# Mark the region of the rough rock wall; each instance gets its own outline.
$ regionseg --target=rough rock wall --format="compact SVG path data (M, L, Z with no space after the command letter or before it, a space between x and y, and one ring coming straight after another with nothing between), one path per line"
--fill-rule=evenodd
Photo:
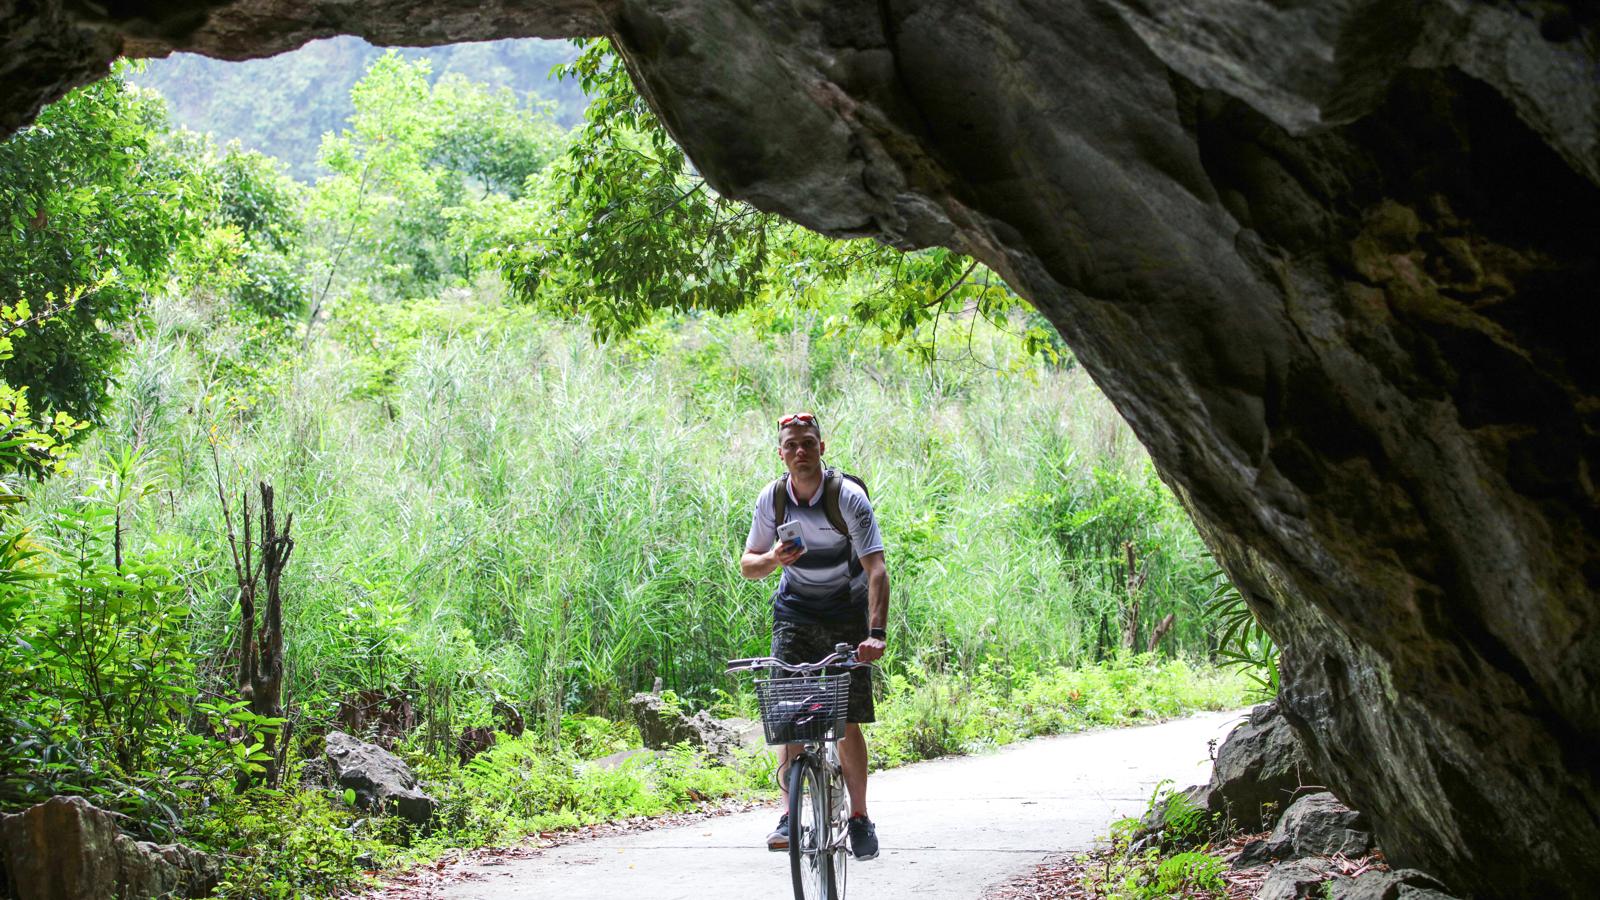
M1593 350L1600 265L1600 42L1592 3L1482 3L1460 0L878 0L608 0L602 4L393 0L359 5L243 0L195 18L83 28L41 50L36 99L91 70L113 34L133 34L138 53L190 48L223 56L261 55L334 30L415 43L526 34L614 32L651 101L717 188L834 235L876 235L904 247L945 244L981 256L1049 317L1140 436L1285 649L1285 710L1344 799L1375 816L1379 840L1396 862L1428 869L1481 896L1581 896L1600 878L1600 597L1600 365ZM1544 31L1538 17L1559 15L1573 27ZM0 127L32 115L22 102Z
M1457 889L1490 896L1581 895L1600 877L1600 639L1594 630L1600 569L1596 487L1600 380L1593 353L1600 250L1595 33L1560 45L1540 38L1537 21L1498 7L1439 3L1062 3L979 0L877 3L849 16L830 6L783 3L680 4L634 0L614 9L612 23L657 106L718 187L835 233L876 233L909 246L943 242L980 255L1049 316L1179 489L1285 650L1285 707L1343 797L1376 817L1381 844L1400 862L1446 875Z

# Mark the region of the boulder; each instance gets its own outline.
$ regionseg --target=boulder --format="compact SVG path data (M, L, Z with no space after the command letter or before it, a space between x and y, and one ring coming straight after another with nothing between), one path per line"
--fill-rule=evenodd
M1248 832L1269 828L1288 804L1299 794L1321 788L1297 736L1275 702L1255 706L1247 721L1234 728L1219 747L1209 782L1169 796L1146 814L1136 839L1161 831L1168 816L1167 808L1180 794L1187 805L1195 806Z
M638 692L628 700L629 711L640 733L644 747L652 749L664 749L690 739L691 733L681 709L674 704L668 703L659 692Z
M1234 864L1236 868L1246 868L1276 860L1331 856L1336 853L1352 858L1364 856L1375 848L1364 816L1360 812L1350 809L1328 791L1300 797L1285 810L1268 838L1251 842L1242 849Z
M1247 869L1274 863L1276 859L1269 850L1269 844L1267 838L1261 838L1251 841L1244 845L1231 864L1234 869Z
M737 736L738 746L746 750L759 750L767 746L763 727L761 721L737 717L718 720Z
M1353 878L1336 879L1330 886L1329 900L1455 900L1438 881L1425 873L1412 869L1402 869L1390 871L1369 871Z
M1334 869L1324 861L1316 859L1301 859L1281 864L1273 868L1255 895L1255 900L1318 900L1324 897L1323 884L1334 877Z
M205 897L217 886L222 872L219 858L178 844L157 844L139 841L121 832L114 815L96 807L81 797L56 797L16 814L0 816L0 866L5 873L10 895L18 900L140 900L159 897Z
M668 749L681 743L704 748L712 755L725 761L732 759L735 749L763 746L760 723L741 718L717 719L704 709L689 716L674 704L667 703L659 693L641 692L629 699L629 708L646 748L655 750Z
M1373 841L1364 816L1340 802L1332 793L1322 792L1300 797L1283 813L1269 838L1265 842L1267 852L1275 858L1286 859L1313 856L1328 856L1337 853L1353 858L1365 855L1373 849Z
M325 755L332 769L332 774L339 787L354 790L358 806L367 809L394 813L418 825L426 824L431 818L437 805L435 800L418 789L415 776L406 764L396 756L376 745L364 742L342 732L330 732L326 738Z
M1249 720L1231 731L1218 750L1210 781L1205 791L1194 798L1212 812L1221 814L1235 822L1241 828L1252 831L1267 827L1295 796L1311 786L1320 786L1297 736L1275 702L1259 705L1252 710Z
M737 717L725 719L714 718L708 711L703 710L690 717L690 726L698 736L694 742L706 748L712 755L725 762L733 760L736 749L748 750L757 749L765 746L764 734L760 722Z
M665 751L645 748L638 748L620 751L606 756L587 761L582 764L583 768L601 771L611 771L621 768L631 761L638 760L640 764L647 765L665 755Z

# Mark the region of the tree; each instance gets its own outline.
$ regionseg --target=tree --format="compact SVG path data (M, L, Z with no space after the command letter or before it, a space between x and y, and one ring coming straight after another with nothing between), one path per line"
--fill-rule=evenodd
M237 263L231 283L231 299L257 315L271 319L298 318L304 314L307 297L307 283L296 261L304 235L302 187L288 177L281 162L231 142L209 168L219 200L214 217L215 226L231 230L237 237Z
M181 156L169 152L161 139L166 129L165 108L158 97L127 85L121 67L110 76L75 91L43 110L35 123L0 145L0 206L9 212L9 225L0 236L0 303L28 302L34 310L45 310L72 298L0 363L0 376L11 385L30 385L34 405L92 422L103 415L121 351L119 331L138 319L145 295L163 286L178 246L195 236L210 202L202 182Z
M547 103L525 104L508 88L495 90L457 74L446 74L433 87L431 104L441 123L430 162L461 179L463 188L477 188L485 195L495 192L515 199L521 195L527 182L561 153L565 145L565 134L554 121L554 107Z
M195 234L176 249L167 290L175 295L223 300L221 312L283 323L298 320L304 313L308 285L299 261L304 235L302 187L287 177L279 161L242 148L235 142L219 149L209 136L181 130L162 137L165 153L182 159L203 186L207 203Z
M430 63L425 59L410 63L393 51L379 58L351 92L355 111L346 130L324 139L321 160L332 174L319 182L308 201L316 268L324 274L315 290L314 307L319 313L327 300L342 295L380 300L416 298L470 277L479 248L473 244L483 218L477 207L495 208L501 198L519 196L526 182L558 152L563 140L548 108L522 103L510 90L494 91L459 76L446 76L430 86Z
M983 315L1003 326L1021 300L974 261L940 248L906 254L871 240L830 240L715 192L695 170L632 84L626 68L606 40L586 41L576 61L558 70L581 85L591 104L565 158L552 165L520 215L506 214L500 242L490 253L517 298L563 312L587 316L600 335L628 334L661 310L730 312L753 303L780 301L833 309L838 295L847 295L849 321L872 326L932 362L940 317ZM1053 331L1038 319L1024 324L1021 335L1030 352L1055 358L1058 345Z

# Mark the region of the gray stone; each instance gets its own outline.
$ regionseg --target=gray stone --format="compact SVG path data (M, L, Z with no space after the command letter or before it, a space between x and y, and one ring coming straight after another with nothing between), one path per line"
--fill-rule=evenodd
M94 4L48 0L0 7L0 132L25 123L42 103L102 72L112 57L189 50L232 58L270 54L342 30L398 45L525 35L611 34L648 99L715 189L831 235L875 237L902 248L942 245L980 258L1043 313L1127 420L1282 650L1283 710L1327 786L1370 816L1389 859L1435 873L1451 886L1492 885L1509 896L1586 897L1600 881L1600 766L1593 748L1600 731L1600 524L1594 503L1600 379L1592 345L1596 234L1600 234L1600 42L1593 21L1564 43L1544 38L1536 14L1576 4L1463 0L1062 0L935 0L892 4L756 3L751 0L373 0L220 0L212 3Z
M1300 797L1283 813L1263 849L1270 858L1284 859L1314 856L1330 856L1336 853L1352 858L1363 856L1373 849L1373 841L1364 816L1340 802L1332 793L1323 792Z
M58 796L16 814L0 816L0 861L11 896L19 900L140 900L159 897L205 897L220 882L220 859L181 845L138 841L119 830L116 817L81 798Z
M1343 878L1335 880L1331 885L1330 900L1454 900L1434 878L1412 868L1389 871L1370 871L1354 878Z
M737 746L747 751L759 751L767 746L763 727L760 721L738 717L718 720L725 726L731 730L737 741Z
M1211 812L1223 815L1244 830L1253 831L1268 827L1293 799L1308 788L1320 788L1319 780L1313 772L1299 740L1275 702L1254 707L1248 721L1233 729L1219 747L1209 783L1203 791L1196 792L1192 799L1205 805Z
M639 729L644 746L649 749L668 749L682 743L704 748L712 755L724 761L732 760L736 749L762 746L760 724L746 719L717 719L704 709L689 716L674 704L667 703L659 693L641 692L629 699L629 708L635 723Z
M640 733L644 747L652 749L661 749L673 746L679 742L689 740L691 732L680 708L666 702L659 692L640 692L632 696L628 702L630 714Z
M415 776L406 764L396 756L376 745L364 742L342 732L330 732L326 738L325 754L338 787L355 791L357 805L364 809L394 813L416 824L427 824L436 809L436 801L418 788Z
M1233 828L1254 832L1271 826L1290 802L1300 794L1321 789L1298 738L1275 702L1255 706L1247 721L1232 729L1218 749L1209 782L1180 792L1187 804L1199 807ZM1138 837L1161 831L1176 793L1155 806L1145 815Z
M1325 861L1314 859L1301 859L1277 865L1271 871L1255 895L1255 900L1309 900L1323 897L1322 885L1333 877L1334 870Z

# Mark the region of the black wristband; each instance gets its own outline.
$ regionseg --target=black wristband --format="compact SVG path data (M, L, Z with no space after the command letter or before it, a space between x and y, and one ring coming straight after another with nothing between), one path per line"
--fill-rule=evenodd
M882 628L869 628L869 632L868 635L869 639L886 640L886 629Z

